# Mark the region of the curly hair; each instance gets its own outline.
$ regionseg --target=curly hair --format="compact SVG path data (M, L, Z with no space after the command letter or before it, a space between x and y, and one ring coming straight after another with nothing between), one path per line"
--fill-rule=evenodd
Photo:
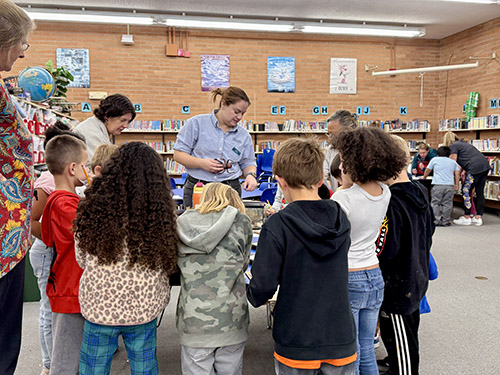
M349 174L353 182L364 183L371 181L386 181L392 178L396 178L406 165L404 152L399 148L389 134L379 129L364 127L351 130L347 130L342 131L335 137L334 146L339 152L341 156L342 164L345 173Z
M114 94L107 97L101 101L99 107L94 110L94 114L101 122L106 122L106 118L115 117L119 117L125 115L129 113L132 115L131 122L136 116L136 114L134 106L130 100L126 96L119 94Z
M101 264L111 264L117 261L126 251L130 258L130 265L139 264L154 270L163 269L169 276L175 271L177 259L177 240L175 205L171 197L170 183L161 159L152 148L140 142L130 142L119 147L112 155L101 171L101 176L95 178L79 204L74 225L75 237L82 252L95 256Z

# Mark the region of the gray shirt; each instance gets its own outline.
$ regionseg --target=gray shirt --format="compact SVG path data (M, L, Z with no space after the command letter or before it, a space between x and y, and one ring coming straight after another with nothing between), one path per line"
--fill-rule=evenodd
M89 161L91 160L94 153L97 147L101 144L110 144L112 143L108 132L104 123L94 116L93 116L79 123L74 130L74 133L78 134L84 137L86 143Z
M214 111L210 114L205 114L196 116L188 119L178 134L176 142L174 146L174 150L184 152L198 158L222 159L232 161L232 167L219 174L215 174L204 170L200 168L186 168L189 175L200 180L215 182L236 179L242 175L242 171L249 166L256 166L255 156L253 143L250 135L247 130L238 125L230 130L225 132L220 128Z
M482 173L489 170L490 166L488 161L484 155L472 145L468 143L460 141L457 141L450 145L451 155L456 154L457 156L457 163L470 174L475 175Z

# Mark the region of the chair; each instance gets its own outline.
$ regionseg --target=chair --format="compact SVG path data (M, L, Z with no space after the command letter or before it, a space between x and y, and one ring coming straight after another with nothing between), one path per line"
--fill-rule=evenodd
M276 188L277 186L278 185L274 182L261 182L259 186L259 189L263 191L264 190L268 188Z
M260 197L261 202L268 202L272 205L274 201L277 190L277 187L273 187L275 188L267 188L264 190L263 191L261 198Z
M174 189L178 188L177 187L177 185L174 178L172 177L170 177L171 188Z
M258 182L268 181L269 183L272 179L272 169L273 159L275 151L274 149L264 149L263 152L260 166L260 170L261 172L258 176Z

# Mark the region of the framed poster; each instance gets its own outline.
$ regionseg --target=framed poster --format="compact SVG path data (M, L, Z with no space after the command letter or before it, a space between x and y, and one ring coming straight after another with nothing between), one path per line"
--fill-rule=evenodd
M57 48L56 53L56 61L58 67L63 66L73 75L74 81L68 85L68 87L81 88L89 88L90 86L89 49L75 49Z
M295 93L295 57L268 57L268 92L272 92Z
M225 88L230 86L230 64L229 55L201 55L201 85L202 91L210 91L220 87Z
M347 58L331 58L330 88L330 94L356 94L357 88L357 59Z

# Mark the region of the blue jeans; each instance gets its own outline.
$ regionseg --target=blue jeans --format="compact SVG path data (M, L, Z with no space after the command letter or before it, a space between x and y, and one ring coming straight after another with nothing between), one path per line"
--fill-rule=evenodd
M369 375L379 375L374 348L374 339L380 307L382 303L384 294L384 281L379 267L374 269L349 272L349 296L351 309L354 318L357 331L357 343L358 357L356 361L356 374Z
M39 326L39 330L43 367L50 368L52 353L52 313L49 301L46 292L47 281L49 276L53 255L51 247L47 247L41 240L36 239L29 252L30 262L33 268L34 274L37 278L41 297L40 303Z

